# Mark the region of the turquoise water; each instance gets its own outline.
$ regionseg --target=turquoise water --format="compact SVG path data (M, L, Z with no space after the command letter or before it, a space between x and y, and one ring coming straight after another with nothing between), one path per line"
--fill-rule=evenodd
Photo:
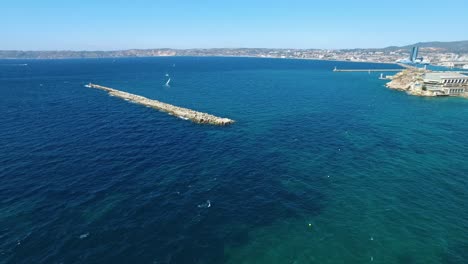
M468 100L459 98L421 98L386 89L378 73L333 73L332 68L395 68L395 65L277 59L170 57L166 58L0 61L0 242L0 263L402 263L468 263ZM101 91L82 87L88 81L235 120L235 124L228 127L198 125L110 96ZM166 73L171 77L171 87L165 87Z

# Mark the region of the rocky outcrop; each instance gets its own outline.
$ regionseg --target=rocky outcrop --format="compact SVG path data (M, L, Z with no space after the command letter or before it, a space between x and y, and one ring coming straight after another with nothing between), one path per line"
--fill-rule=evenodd
M123 99L157 109L158 110L180 118L186 120L190 120L196 123L203 124L219 125L220 126L228 125L234 123L235 121L227 118L223 118L212 115L206 113L200 112L185 108L180 107L154 100L141 96L121 91L111 88L90 83L85 87L100 89L108 92L111 96L115 96Z
M390 82L386 84L388 88L407 92L408 94L416 96L427 96L431 97L433 96L438 96L431 91L427 91L422 89L423 81L423 76L426 71L422 69L413 68L409 68L397 74L392 77Z
M414 69L407 69L403 71L399 73L398 73L392 77L390 82L386 84L387 87L393 89L404 91L409 91L415 83L419 81L422 82L423 78L424 70Z
M407 91L408 94L416 96L433 97L437 96L436 94L430 91L419 90L413 89L415 90L411 89Z

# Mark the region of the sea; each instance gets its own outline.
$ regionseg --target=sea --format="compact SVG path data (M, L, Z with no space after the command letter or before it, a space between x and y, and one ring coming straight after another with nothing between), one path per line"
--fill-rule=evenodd
M468 264L468 99L452 97L428 98L412 96L385 87L386 80L380 80L379 76L398 65L306 60L220 57L158 57L140 58L37 60L0 60L0 263L140 263L163 264L183 263L218 264L384 263L393 264ZM109 95L103 91L84 87L89 81L175 105L236 120L231 126L200 125ZM334 67L341 69L382 69L382 72L333 72Z

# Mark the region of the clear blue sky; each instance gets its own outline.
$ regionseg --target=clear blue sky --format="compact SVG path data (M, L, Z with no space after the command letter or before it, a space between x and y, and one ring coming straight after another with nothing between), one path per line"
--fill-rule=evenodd
M76 50L108 50L138 48L164 48L258 47L285 48L353 48L380 47L411 44L415 42L437 40L441 41L468 40L468 0L423 1L399 0L386 1L370 0L363 1L325 0L318 1L294 0L271 1L255 0L126 0L2 0L0 6L0 49L43 50L67 49Z

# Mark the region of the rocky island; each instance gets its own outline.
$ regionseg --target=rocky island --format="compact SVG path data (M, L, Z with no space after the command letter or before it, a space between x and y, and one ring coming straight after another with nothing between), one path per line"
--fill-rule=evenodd
M223 118L219 117L209 114L201 112L196 111L189 109L176 106L151 99L141 96L122 91L107 87L95 84L90 83L85 87L98 89L103 90L109 93L109 95L118 97L128 101L154 108L158 110L180 118L186 120L190 120L193 122L201 124L206 124L223 126L231 124L235 122L235 121L228 118Z

